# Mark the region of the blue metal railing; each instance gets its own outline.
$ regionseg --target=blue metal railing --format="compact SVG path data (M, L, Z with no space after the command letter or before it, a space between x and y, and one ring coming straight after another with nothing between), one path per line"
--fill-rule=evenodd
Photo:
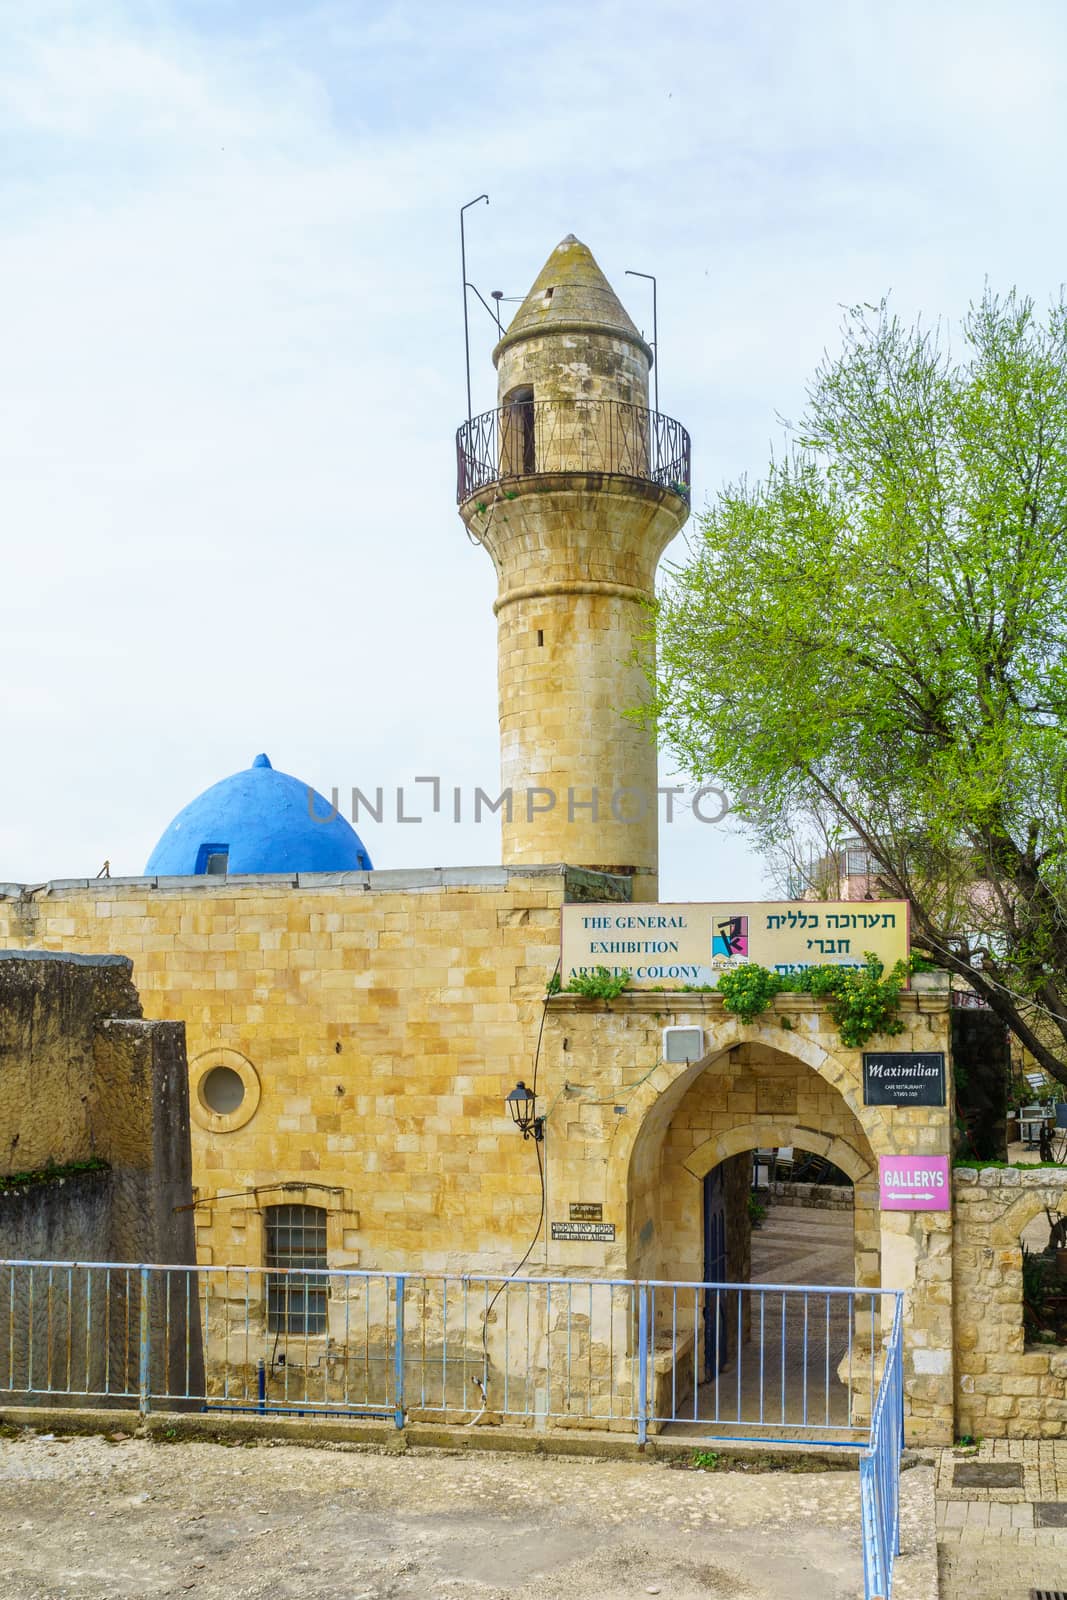
M315 1270L314 1282L326 1301L325 1327L306 1316L307 1270L0 1261L0 1314L7 1307L7 1341L0 1340L0 1394L40 1402L59 1398L135 1404L145 1413L156 1404L381 1417L397 1425L430 1418L473 1425L484 1417L542 1427L561 1424L633 1429L640 1441L666 1430L683 1437L868 1447L885 1455L887 1405L899 1408L899 1331L890 1342L880 1390L875 1379L883 1312L892 1305L899 1324L899 1295L875 1289L745 1284Z
M884 1368L872 1419L869 1448L860 1459L860 1480L865 1590L865 1600L890 1600L895 1559L900 1550L900 1462L903 1445L903 1328L901 1299L898 1295L889 1341L886 1347Z

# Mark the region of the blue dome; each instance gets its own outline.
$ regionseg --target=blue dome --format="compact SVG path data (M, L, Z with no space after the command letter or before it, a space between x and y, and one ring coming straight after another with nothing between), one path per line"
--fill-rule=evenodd
M164 876L294 873L370 870L373 865L356 831L321 795L296 778L273 769L267 756L260 753L250 767L211 786L179 812L159 840L146 865L146 874Z

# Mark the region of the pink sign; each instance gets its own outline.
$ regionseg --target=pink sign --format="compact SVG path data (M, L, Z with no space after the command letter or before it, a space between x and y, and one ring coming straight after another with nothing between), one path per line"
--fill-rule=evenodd
M949 1158L945 1156L881 1156L879 1160L880 1206L885 1210L944 1211L951 1209L951 1193L949 1173Z

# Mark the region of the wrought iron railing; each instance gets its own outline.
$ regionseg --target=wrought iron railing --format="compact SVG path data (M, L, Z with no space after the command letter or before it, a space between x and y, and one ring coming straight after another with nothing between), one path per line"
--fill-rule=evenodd
M568 401L523 401L484 413L462 425L457 432L458 501L462 503L488 485L519 476L585 473L621 475L657 484L688 500L690 492L691 448L689 433L678 421L657 412L617 401L581 398Z

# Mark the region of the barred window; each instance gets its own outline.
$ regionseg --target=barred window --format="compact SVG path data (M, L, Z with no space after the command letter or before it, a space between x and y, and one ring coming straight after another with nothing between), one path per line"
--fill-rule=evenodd
M291 1204L266 1207L267 1314L269 1331L293 1334L321 1334L327 1331L327 1280L326 1210L319 1207Z

